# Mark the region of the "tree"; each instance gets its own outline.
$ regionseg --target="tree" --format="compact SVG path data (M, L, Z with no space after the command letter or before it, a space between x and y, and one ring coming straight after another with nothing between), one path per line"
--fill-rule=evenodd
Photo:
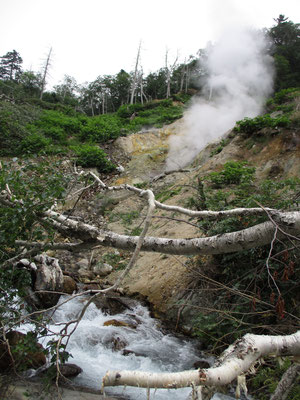
M132 75L131 90L130 100L130 104L133 104L136 91L138 82L138 69L140 61L141 46L141 42L140 41L138 48L135 64L135 67L134 71Z
M19 78L20 83L23 87L24 90L27 95L32 96L36 96L38 97L40 93L42 81L42 78L40 74L37 74L32 71L24 71L20 76L20 80Z
M166 98L169 98L171 94L171 78L174 71L176 67L178 59L178 53L173 63L171 64L169 64L168 59L168 55L169 51L170 50L166 49L165 60L166 79L167 90L166 93Z
M0 78L4 80L17 81L18 81L22 71L21 66L23 61L21 57L17 51L13 49L13 51L7 53L3 56L1 57L0 68Z
M59 85L54 86L54 89L58 97L63 104L76 105L78 101L77 102L77 97L78 85L75 78L72 77L68 75L65 75L62 83Z
M239 394L242 388L247 396L247 389L244 374L251 369L260 358L274 354L277 356L285 355L300 356L300 330L294 334L287 336L263 336L247 334L228 348L211 368L171 373L152 373L140 371L108 371L104 377L102 383L103 387L108 386L132 386L157 389L158 388L169 388L192 387L196 399L202 399L201 393L203 386L220 386L228 384L237 379L238 383L236 398L240 398ZM282 390L277 392L276 399L282 399L287 390L284 386ZM300 368L299 364L295 364L296 368L296 376Z
M119 73L114 76L111 88L112 94L112 98L114 102L115 106L116 109L120 107L121 105L129 103L130 85L130 74L128 74L125 70L121 69Z
M41 90L40 95L40 99L42 99L46 84L46 80L48 76L49 72L49 69L51 65L51 62L52 46L49 51L43 68L42 77Z
M167 88L166 85L166 73L165 68L161 68L159 71L151 73L146 77L145 88L145 90L148 95L152 100L157 99L164 99Z
M283 15L279 15L279 17L275 19L276 25L269 30L269 34L274 44L274 48L272 52L275 60L276 76L275 86L277 91L278 90L290 87L296 87L300 85L300 74L299 70L300 56L300 24L291 22Z

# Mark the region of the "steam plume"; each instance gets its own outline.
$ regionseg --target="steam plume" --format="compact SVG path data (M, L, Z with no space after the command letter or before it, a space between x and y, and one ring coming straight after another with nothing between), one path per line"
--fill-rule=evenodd
M170 149L167 161L166 169L170 170L185 166L190 163L193 159L206 144L218 138L235 125L236 121L248 117L253 117L259 114L262 110L265 98L272 92L273 73L271 57L267 55L266 41L262 33L249 29L237 28L225 31L217 44L207 49L208 55L206 65L208 75L204 89L204 98L195 100L184 116L182 134L170 137Z

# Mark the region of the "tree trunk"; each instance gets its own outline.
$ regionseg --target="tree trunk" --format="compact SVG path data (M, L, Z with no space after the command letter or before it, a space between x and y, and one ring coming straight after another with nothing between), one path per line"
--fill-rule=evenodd
M203 385L212 386L220 386L228 384L241 375L248 371L259 358L273 354L278 356L282 355L286 356L291 355L296 356L300 356L300 330L294 334L285 336L274 336L246 334L243 338L237 341L226 350L217 361L214 366L208 369L202 369L172 373L154 373L139 371L108 371L104 377L102 382L103 386L132 386L148 388L164 388L168 389Z
M139 44L137 56L136 58L135 69L132 82L132 87L131 91L130 104L133 104L136 90L138 74L138 68L140 56L141 42Z
M52 50L52 46L50 49L46 60L43 74L41 90L40 97L41 101L43 96L43 95L46 84L46 79L49 72L50 63Z

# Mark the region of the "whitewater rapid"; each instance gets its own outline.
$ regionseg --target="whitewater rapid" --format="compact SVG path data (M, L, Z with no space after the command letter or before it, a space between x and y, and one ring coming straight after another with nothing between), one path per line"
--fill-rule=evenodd
M193 368L193 364L200 359L199 352L191 341L183 340L169 334L164 334L160 328L159 322L151 317L148 309L137 303L133 308L114 316L106 315L92 303L87 309L75 332L73 333L66 349L72 356L69 361L81 367L83 372L73 380L75 384L100 390L102 378L108 370L140 370L152 372L163 372L178 371ZM76 318L87 300L77 297L59 307L52 317L53 322L49 326L49 331L58 332L62 327L61 322L67 322ZM191 392L190 388L173 390L151 390L150 399L186 399ZM106 389L110 394L127 396L131 399L146 399L146 389L130 388L125 389L116 387ZM129 326L105 326L104 323L112 319L124 322ZM125 345L125 350L133 352L127 355L123 355ZM66 299L64 295L59 302L63 303ZM47 344L44 338L43 346Z

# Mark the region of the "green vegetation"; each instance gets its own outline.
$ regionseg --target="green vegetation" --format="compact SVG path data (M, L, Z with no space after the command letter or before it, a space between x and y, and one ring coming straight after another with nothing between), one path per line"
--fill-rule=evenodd
M286 115L280 116L273 118L268 114L262 116L258 116L254 118L247 118L247 117L242 120L237 122L235 129L237 132L241 132L250 135L259 131L264 128L268 128L289 127L291 124L291 119Z
M284 89L274 94L273 98L269 99L266 104L267 108L273 113L269 113L252 118L247 117L240 121L237 121L234 130L245 134L248 136L255 134L257 135L263 128L271 128L273 131L279 128L287 128L299 126L298 120L295 116L294 108L295 106L294 100L300 95L300 88L290 88L288 89Z
M211 183L213 183L214 187L219 187L230 184L239 184L244 183L248 184L252 182L254 175L255 171L255 167L248 167L246 162L228 161L224 166L222 171L218 172L213 172L209 175L209 179Z
M214 275L210 277L216 282L211 285L211 289L216 291L211 300L214 310L209 313L200 312L194 321L195 335L207 344L211 344L217 349L222 348L247 332L262 333L277 332L296 329L297 322L291 315L299 316L296 299L299 288L299 282L297 276L300 266L297 248L287 245L277 240L273 245L273 250L270 258L270 246L266 246L244 251L214 256L211 261L216 267ZM293 178L277 182L270 180L257 184L254 178L255 168L239 162L227 162L221 171L212 173L202 180L204 184L204 193L197 193L193 203L195 209L225 210L237 207L258 207L260 203L265 207L281 209L293 209L296 205L296 197L300 189L300 179ZM199 221L199 229L209 236L220 235L229 232L242 230L268 220L268 215L260 216L254 216L246 215L240 218L229 217L215 221ZM202 270L202 260L200 256L198 269ZM197 276L197 270L193 271Z
M5 261L19 254L20 249L16 245L16 240L40 241L52 241L54 237L54 232L40 217L41 213L51 207L56 200L63 202L70 179L59 164L40 157L29 162L24 160L20 163L1 163L0 174L0 192L5 189L7 184L14 195L15 204L13 208L0 203L0 318L2 326L9 330L18 327L23 317L23 310L30 314L32 307L24 300L28 295L28 289L32 283L30 273L26 270L10 265L4 266ZM33 331L26 334L12 349L13 353L16 358L15 371L22 371L28 367L26 363L26 354L36 351L36 340L47 334L45 317L40 314L31 320ZM56 360L57 340L45 347L45 354ZM62 362L67 359L69 355L65 350L64 346L60 346L59 358ZM0 382L0 388L2 391L5 382Z
M249 384L252 393L257 400L269 400L272 394L275 390L282 376L289 367L291 365L291 361L287 358L283 360L282 359L269 362L258 370L256 374L250 379ZM300 385L295 385L291 390L286 400L300 400Z
M46 155L67 154L77 156L77 163L85 167L98 167L101 172L110 172L114 169L113 163L108 160L104 161L106 154L97 146L131 132L135 132L145 127L153 126L157 127L169 123L182 116L182 106L174 106L171 100L163 100L143 105L122 106L119 113L106 114L93 117L88 117L76 112L69 113L69 108L64 111L43 109L35 106L14 104L4 101L0 101L0 139L1 143L0 156ZM133 109L136 116L133 120L130 113ZM128 107L130 112L125 111Z
M77 146L72 147L74 151L77 156L77 163L83 167L97 167L100 172L107 173L112 171L117 167L107 158L107 154L103 150L96 146L88 144Z

